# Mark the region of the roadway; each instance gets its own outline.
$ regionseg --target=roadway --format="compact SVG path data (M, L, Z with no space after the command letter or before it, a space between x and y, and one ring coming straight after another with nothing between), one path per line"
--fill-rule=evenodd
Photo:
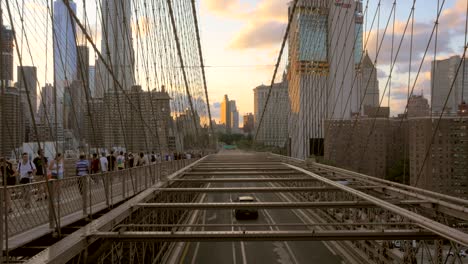
M342 259L329 250L322 242L306 241L297 241L283 242L279 241L277 242L205 242L187 243L181 257L180 262L189 264L196 263L287 263L341 263ZM203 210L198 224L244 224L248 226L243 227L234 226L226 227L208 227L196 229L197 230L211 231L258 230L307 230L307 227L295 226L268 226L268 224L301 224L305 222L294 212L296 210L278 209L259 210L259 218L256 220L236 220L231 210ZM207 193L204 202L229 202L241 195L247 194L222 193ZM269 187L268 183L211 183L208 187ZM260 202L280 202L285 200L277 194L271 193L254 193L247 195L252 195ZM252 224L265 224L265 226L249 226Z

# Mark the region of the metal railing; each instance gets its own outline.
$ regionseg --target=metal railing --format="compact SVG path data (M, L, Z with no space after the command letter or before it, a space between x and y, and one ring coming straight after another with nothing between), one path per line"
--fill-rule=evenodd
M46 226L46 234L60 226L64 226L80 219L86 218L103 209L108 208L137 194L158 182L164 181L167 176L183 168L196 161L198 159L184 159L159 163L117 171L81 176L72 177L59 180L51 180L13 186L8 186L4 213L2 221L8 231L3 235L6 240L15 236L27 235L31 239L35 236L40 237L40 232L35 232L35 229L41 229L43 234ZM3 192L0 196L3 202L5 188L0 188Z

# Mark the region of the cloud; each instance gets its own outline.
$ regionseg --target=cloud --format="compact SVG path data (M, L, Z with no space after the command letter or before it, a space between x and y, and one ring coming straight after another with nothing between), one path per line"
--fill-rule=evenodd
M279 22L275 21L270 21L266 22L261 22L254 25L252 24L241 30L233 40L230 44L230 48L235 49L262 48L266 48L275 47L279 43L281 43L286 25L286 23Z
M226 18L238 20L246 23L233 37L228 46L229 48L239 50L255 48L261 49L273 47L281 42L287 23L288 0L262 0L254 6L242 2L238 0L202 0L203 8L212 14Z
M202 0L201 2L202 6L202 10L211 14L218 16L225 17L223 18L239 19L245 15L245 11L248 6L246 4L242 4L240 0Z
M458 0L453 7L444 9L439 20L439 24L437 40L437 54L454 55L457 51L453 50L453 39L464 34L464 30L466 6L466 0ZM432 30L434 26L434 21L428 22L415 22L414 25L412 40L412 60L417 65L412 65L412 72L417 70L428 44ZM399 45L401 41L401 45L396 64L407 64L410 58L411 40L411 22L408 26L405 32L406 21L396 21L395 26L395 32L393 50L393 56L395 56ZM392 60L392 28L390 24L387 30L378 56L378 64L382 64L389 65ZM365 48L369 51L371 58L375 58L385 31L384 29L370 31L368 43ZM432 56L434 53L435 33L431 41L426 59L432 60ZM400 72L405 71L400 68ZM404 35L403 41L400 40ZM379 41L377 44L377 38Z

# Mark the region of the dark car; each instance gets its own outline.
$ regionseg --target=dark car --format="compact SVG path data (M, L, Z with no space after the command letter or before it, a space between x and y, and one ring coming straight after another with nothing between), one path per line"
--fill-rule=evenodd
M251 208L241 208L237 209L234 209L234 215L237 220L244 219L257 219L258 217L258 213L257 209ZM237 200L236 202L245 203L251 203L255 202L255 199L251 196L240 196Z

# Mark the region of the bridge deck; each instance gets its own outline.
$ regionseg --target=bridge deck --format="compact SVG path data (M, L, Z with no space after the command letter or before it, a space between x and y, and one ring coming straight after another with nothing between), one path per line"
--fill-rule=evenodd
M188 263L223 263L236 261L274 263L280 261L294 263L340 263L341 259L337 254L352 258L357 262L367 261L361 256L348 254L354 247L348 241L372 240L372 251L386 245L373 240L407 240L412 239L433 240L442 237L465 246L466 233L427 216L437 214L456 215L465 215L457 203L446 206L444 199L433 200L436 195L422 195L416 189L412 195L406 193L404 188L399 189L404 195L395 191L389 183L326 167L312 167L318 174L297 166L299 161L272 155L228 152L221 154L209 156L171 175L166 182L158 182L127 202L55 244L31 259L30 263L39 263L68 260L79 256L87 247L89 259L103 261L122 252L116 250L131 248L139 243L152 244L159 252L132 250L123 253L135 260L152 255L150 261ZM259 217L255 220L236 220L233 209L258 209ZM257 202L251 204L233 202L237 197L246 194L253 196ZM385 257L396 261L403 255L389 250ZM107 242L118 243L116 248L96 249L107 246ZM318 241L345 241L338 243L323 243Z

